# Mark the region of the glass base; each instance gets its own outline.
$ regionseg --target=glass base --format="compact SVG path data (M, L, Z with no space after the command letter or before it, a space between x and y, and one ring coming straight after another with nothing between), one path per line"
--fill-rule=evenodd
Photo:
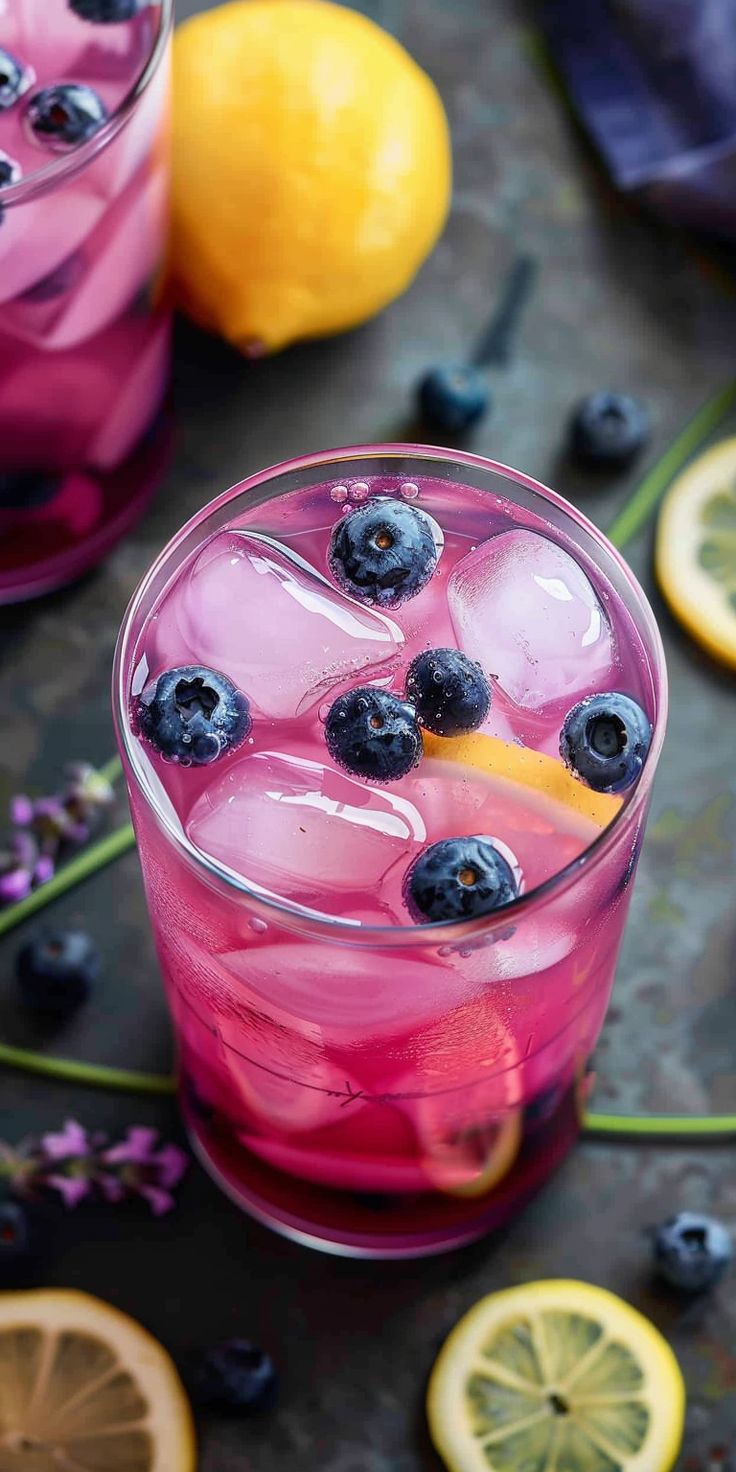
M264 1225L300 1244L340 1256L373 1259L415 1258L447 1252L478 1239L506 1224L521 1210L567 1156L579 1133L579 1120L574 1091L570 1089L551 1119L527 1134L511 1173L486 1196L461 1198L432 1191L402 1195L366 1194L330 1189L284 1174L258 1159L213 1115L205 1121L183 1104L184 1117L193 1150L214 1181L235 1204Z

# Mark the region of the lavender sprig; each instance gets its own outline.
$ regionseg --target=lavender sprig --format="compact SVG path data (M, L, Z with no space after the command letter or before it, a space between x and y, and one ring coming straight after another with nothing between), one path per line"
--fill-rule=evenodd
M0 1140L0 1178L4 1178L15 1195L29 1198L45 1188L58 1192L69 1209L90 1196L113 1204L136 1197L146 1200L154 1215L163 1215L175 1205L173 1193L188 1167L188 1157L177 1145L161 1143L156 1129L131 1125L121 1141L111 1144L103 1132L91 1132L70 1118L60 1131L47 1133L36 1139L24 1140L15 1148Z
M60 793L33 799L20 792L11 798L9 812L11 828L4 847L0 851L0 907L14 904L27 898L31 892L51 879L59 862L86 843L99 822L102 813L114 800L113 788L105 773L98 771L88 763L77 762L69 765L64 786Z

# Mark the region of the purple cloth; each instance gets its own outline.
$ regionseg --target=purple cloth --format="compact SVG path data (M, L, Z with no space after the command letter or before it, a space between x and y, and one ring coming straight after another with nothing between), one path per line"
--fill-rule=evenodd
M736 0L546 0L545 31L574 104L619 189L639 192L648 204L672 220L736 240Z

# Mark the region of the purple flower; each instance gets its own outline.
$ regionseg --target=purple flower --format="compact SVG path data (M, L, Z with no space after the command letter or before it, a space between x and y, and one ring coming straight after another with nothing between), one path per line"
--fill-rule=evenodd
M85 1197L91 1193L92 1185L90 1179L80 1175L66 1175L53 1173L44 1177L44 1184L59 1191L67 1208L73 1208Z
M103 1158L107 1163L116 1164L130 1162L135 1164L148 1165L154 1157L154 1148L158 1135L157 1131L149 1127L134 1126L129 1128L125 1139L115 1146L103 1152Z
M26 827L30 825L33 819L34 807L30 798L23 794L18 794L10 799L10 820L12 825L18 827Z
M88 1157L92 1151L86 1129L70 1118L65 1123L63 1128L60 1132L44 1134L41 1138L41 1145L46 1156L49 1161L58 1161L67 1159L71 1157Z
M13 904L23 899L31 892L32 882L31 875L22 866L0 874L0 904Z
M175 1204L170 1190L179 1183L187 1167L188 1159L184 1152L173 1144L157 1148L158 1131L147 1127L130 1127L124 1140L101 1154L101 1159L105 1167L119 1167L121 1181L129 1193L140 1195L149 1202L154 1214L161 1215Z
M48 855L43 855L38 860L34 866L32 878L34 886L37 886L47 882L53 875L55 871L55 864L53 859Z

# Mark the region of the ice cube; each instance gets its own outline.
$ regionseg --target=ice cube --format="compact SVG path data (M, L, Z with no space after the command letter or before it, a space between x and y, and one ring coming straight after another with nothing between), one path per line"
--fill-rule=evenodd
M222 670L246 693L258 711L274 719L294 718L321 702L330 690L348 681L355 684L372 675L384 673L400 652L404 639L396 623L383 614L363 606L340 593L296 553L264 534L230 530L217 534L203 549L180 585L180 631L201 662Z
M498 534L479 545L455 567L448 583L448 600L455 633L461 648L497 678L499 686L515 704L527 709L541 710L558 705L568 707L583 694L604 687L615 662L609 620L587 575L570 554L548 538L536 532L519 528Z
M306 757L267 751L247 756L199 798L190 815L186 830L196 847L251 883L312 909L355 918L356 905L362 912L389 867L404 853L408 858L426 839L426 829L418 809L403 796L367 784ZM375 902L373 923L391 922Z

